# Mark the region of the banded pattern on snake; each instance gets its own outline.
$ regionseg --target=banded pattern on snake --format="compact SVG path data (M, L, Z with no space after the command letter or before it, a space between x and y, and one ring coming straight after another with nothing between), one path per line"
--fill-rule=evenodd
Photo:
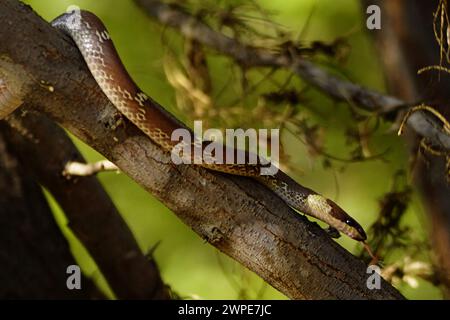
M88 67L99 86L115 107L153 141L169 153L178 142L171 140L171 135L174 130L187 127L173 116L161 106L141 91L126 70L116 50L108 32L99 18L92 13L87 11L65 13L53 20L51 25L61 30L72 38L80 51ZM319 219L355 240L362 241L366 240L366 235L362 227L342 209L332 201L297 183L286 174L280 170L274 175L261 175L262 160L259 164L230 164L208 163L203 162L201 166L213 170L236 175L251 177L267 187L294 209ZM19 104L0 82L0 115L4 116ZM200 142L203 148L212 142ZM198 142L192 133L193 140Z

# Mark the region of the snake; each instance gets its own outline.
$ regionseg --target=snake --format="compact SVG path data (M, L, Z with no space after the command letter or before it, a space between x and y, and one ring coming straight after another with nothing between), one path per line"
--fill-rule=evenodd
M119 112L162 149L167 152L171 152L178 142L171 139L172 131L182 128L193 134L191 130L163 107L142 91L127 71L104 24L94 13L83 10L74 10L63 14L52 20L51 25L70 37L76 45L93 77L102 91ZM207 169L233 175L249 177L257 181L272 191L288 205L295 210L308 215L328 224L332 230L336 230L355 240L364 242L367 237L365 232L361 225L333 201L298 183L281 170L277 170L274 174L260 174L264 162L249 163L249 153L245 152L245 163L236 164L230 163L219 163L219 161L204 161L199 164L194 161L194 165L198 165ZM0 78L0 117L12 111L19 103ZM198 137L193 137L192 148L199 147L205 151L210 144L217 142L199 141ZM216 152L208 154L215 160ZM225 145L223 151L231 151Z

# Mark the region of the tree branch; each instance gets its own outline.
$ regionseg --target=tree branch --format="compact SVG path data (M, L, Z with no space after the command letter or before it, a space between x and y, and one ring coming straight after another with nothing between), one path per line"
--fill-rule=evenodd
M1 68L1 62L17 71L6 75L22 74L21 90L24 100L34 105L113 162L125 173L158 198L198 234L210 243L258 274L290 298L332 299L402 299L401 295L383 280L380 290L369 290L366 285L366 266L328 237L325 232L296 213L265 187L250 179L225 175L186 165L174 166L168 154L164 152L141 132L125 119L123 126L116 127L118 112L102 93L83 62L80 54L71 41L35 15L31 9L13 0L4 0L0 4L0 71L8 68ZM53 90L43 88L41 80L50 85Z
M16 114L9 116L8 120L11 127L16 128L8 130L9 138L18 151L18 157L28 170L28 174L33 176L50 191L62 208L69 222L70 227L86 248L96 262L116 296L122 299L155 299L168 298L169 295L160 277L157 267L149 261L141 251L131 232L109 197L95 177L76 177L68 179L62 175L68 161L84 162L83 158L65 132L45 116L36 112L29 112L22 116L18 115L22 110L26 110L28 106L24 106Z
M82 275L81 282L81 290L69 290L66 285L68 275L66 271L68 266L77 264L71 253L69 245L56 223L40 187L27 172L26 168L20 163L16 155L17 148L13 145L5 131L2 125L0 131L0 270L0 299L83 299L104 298L89 278Z
M318 89L327 95L337 100L351 103L371 112L386 113L391 113L410 105L401 99L383 94L337 77L301 57L283 53L278 54L262 49L243 44L214 30L197 18L185 12L177 6L167 4L157 0L134 0L138 5L150 16L160 23L177 29L185 37L196 41L234 59L238 63L247 67L275 67L290 70L302 78L305 82ZM408 120L406 124L416 132L438 146L450 152L450 135L441 129L442 125L433 117L423 112L415 112Z

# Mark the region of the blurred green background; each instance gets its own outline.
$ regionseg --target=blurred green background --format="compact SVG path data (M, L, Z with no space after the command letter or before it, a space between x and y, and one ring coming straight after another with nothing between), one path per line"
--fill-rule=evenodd
M155 256L165 282L183 298L221 299L251 298L274 299L286 299L283 295L265 283L258 277L206 243L185 225L168 209L123 174L105 173L98 176L131 229L144 252L159 242ZM161 28L138 9L131 0L30 0L25 1L48 22L63 12L71 4L95 13L105 22L127 68L142 89L160 103L183 120L188 120L176 107L173 89L166 78L163 67L163 61L166 50L162 42ZM324 170L320 161L316 161L309 156L305 146L286 130L282 137L292 166L299 169L291 173L297 180L336 201L367 228L374 220L379 208L377 200L389 189L393 173L400 169L408 168L408 159L403 140L386 131L386 125L383 130L378 130L371 141L373 149L380 152L389 147L388 162L372 161L348 165L345 170ZM351 52L344 68L347 76L359 83L383 91L383 75L367 32L362 27L362 12L358 0L289 0L279 1L261 0L257 3L273 12L273 20L287 27L294 35L304 30L301 41L314 40L331 41L340 36L348 36ZM326 138L327 152L345 155L342 121L348 120L348 106L344 104L337 105L316 92L311 92L310 97L323 116L317 116L317 122L327 127ZM57 218L69 240L75 257L86 274L91 277L111 296L110 291L92 259L66 226L66 220L56 204L51 200ZM426 238L426 225L420 202L414 196L403 223L410 225L417 238ZM420 279L417 289L402 283L399 288L403 294L412 299L432 299L441 298L440 291ZM220 83L223 74L227 72L227 65L214 58L211 63L213 80ZM103 157L77 140L80 149L89 161L99 160ZM346 237L341 237L337 242L353 253L360 245ZM305 30L305 21L312 12L311 18Z

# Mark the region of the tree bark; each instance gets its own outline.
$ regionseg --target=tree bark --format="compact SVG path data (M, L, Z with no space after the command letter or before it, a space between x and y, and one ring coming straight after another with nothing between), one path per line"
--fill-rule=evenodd
M84 162L83 158L64 131L41 113L31 112L21 116L19 110L8 119L10 126L7 131L9 139L17 151L18 158L26 169L28 176L33 176L50 191L62 208L69 222L70 227L92 256L117 298L124 299L165 299L170 296L161 279L156 264L148 260L142 252L128 227L109 197L95 177L63 177L63 170L68 161Z
M4 130L0 129L0 263L0 299L86 299L99 298L103 296L89 279L82 275L81 282L81 290L69 290L65 282L70 274L66 273L68 265L76 265L67 242L56 223L40 187L26 172L19 162Z
M366 266L328 237L325 232L296 213L270 191L253 180L211 172L195 166L173 166L169 155L165 153L129 122L124 119L124 125L116 127L118 112L104 96L91 76L78 51L71 41L40 18L29 8L14 0L5 0L0 3L0 62L16 71L8 75L21 74L21 88L24 99L62 125L113 162L125 173L158 198L204 239L258 274L290 298L329 299L401 299L401 295L383 280L381 290L369 290L366 285Z

